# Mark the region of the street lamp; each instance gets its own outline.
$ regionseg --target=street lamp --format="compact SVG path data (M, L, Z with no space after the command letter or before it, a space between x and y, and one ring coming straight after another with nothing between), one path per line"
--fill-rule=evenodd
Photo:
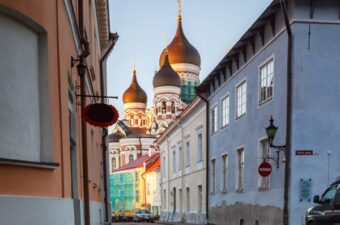
M273 140L275 137L276 133L278 129L279 128L274 125L274 120L272 116L271 115L270 121L269 119L270 123L269 125L266 129L266 133L269 140L270 147L276 149L276 157L267 157L267 159L271 159L276 163L276 167L279 168L280 154L281 150L285 155L286 151L286 145L275 145L273 144Z

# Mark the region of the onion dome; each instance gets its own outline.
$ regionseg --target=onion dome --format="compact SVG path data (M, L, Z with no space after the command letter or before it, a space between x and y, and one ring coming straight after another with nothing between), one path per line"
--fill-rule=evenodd
M181 85L181 81L179 76L172 68L169 62L169 60L167 52L165 52L164 64L163 64L161 68L155 75L153 81L153 86L154 88L158 87L167 86L171 86L180 87Z
M139 86L136 76L136 71L134 68L133 73L133 77L130 85L128 89L124 92L123 97L123 102L124 104L129 103L135 103L133 102L142 103L146 103L147 101L147 96L144 90Z
M168 50L169 60L171 64L183 63L187 63L197 65L195 66L200 66L201 62L201 59L199 54L196 48L190 44L190 43L185 36L182 27L182 18L180 14L178 17L178 23L177 30L175 36L172 41L168 46L167 48ZM163 50L159 61L160 67L164 64L165 58L165 50Z

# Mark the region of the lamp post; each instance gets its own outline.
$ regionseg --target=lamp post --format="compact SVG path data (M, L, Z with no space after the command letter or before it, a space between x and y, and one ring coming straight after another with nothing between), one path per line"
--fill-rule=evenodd
M274 139L278 129L279 128L274 125L274 120L272 116L271 117L269 121L271 121L270 122L269 126L264 129L266 129L266 133L269 140L270 147L276 149L276 157L267 157L267 159L271 159L276 163L276 167L279 168L280 154L280 152L284 152L282 153L286 154L286 145L274 145L273 143L273 139Z

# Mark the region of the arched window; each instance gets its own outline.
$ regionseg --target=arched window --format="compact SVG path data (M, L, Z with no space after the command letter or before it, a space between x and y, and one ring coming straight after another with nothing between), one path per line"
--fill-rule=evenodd
M131 153L129 156L129 163L133 161L134 159L133 155Z
M174 114L176 110L175 109L175 103L173 100L171 103L171 112Z
M116 164L116 159L114 158L112 158L112 170L115 170L117 165Z
M166 113L166 103L164 100L162 103L162 113Z

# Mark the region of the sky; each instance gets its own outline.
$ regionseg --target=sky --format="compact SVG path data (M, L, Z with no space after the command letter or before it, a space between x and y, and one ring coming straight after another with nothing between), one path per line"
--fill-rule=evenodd
M122 95L131 83L133 66L135 63L137 72L137 80L148 96L148 106L152 106L153 92L152 82L155 71L159 69L159 58L162 51L171 41L175 34L177 26L178 4L176 0L109 0L110 26L111 32L117 32L119 36L118 40L108 59L107 65L108 81L108 94L112 96L119 96L117 100L111 99L110 104L116 107L122 116L123 109ZM256 20L271 2L273 0L182 0L182 25L186 36L189 41L199 51L201 58L201 67L200 80L203 81L226 54Z

